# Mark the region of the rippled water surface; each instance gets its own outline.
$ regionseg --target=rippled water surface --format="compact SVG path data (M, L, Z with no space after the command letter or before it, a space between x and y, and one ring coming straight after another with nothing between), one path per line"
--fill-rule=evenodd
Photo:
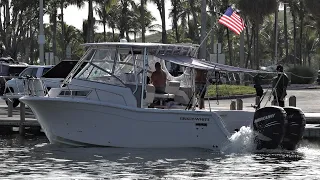
M63 147L49 144L45 136L31 137L22 138L17 135L7 136L1 136L0 143L0 178L3 179L113 179L266 179L270 178L285 179L319 179L320 175L320 148L319 143L313 142L303 141L298 149L294 152L279 150L254 152L252 149L250 141L250 132L246 129L242 129L239 134L232 136L233 143L229 146L225 148L223 153L218 154L207 150L199 149L143 149L109 148L79 148Z

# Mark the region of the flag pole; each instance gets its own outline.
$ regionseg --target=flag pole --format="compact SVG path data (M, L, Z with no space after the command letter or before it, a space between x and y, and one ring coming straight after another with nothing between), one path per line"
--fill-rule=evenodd
M214 29L214 24L212 24L211 28L207 34L206 32L206 37L205 35L204 39L202 39L197 50L196 52L195 50L195 54L196 54L206 40L210 34ZM222 13L218 12L216 12L212 11L217 14L222 15Z

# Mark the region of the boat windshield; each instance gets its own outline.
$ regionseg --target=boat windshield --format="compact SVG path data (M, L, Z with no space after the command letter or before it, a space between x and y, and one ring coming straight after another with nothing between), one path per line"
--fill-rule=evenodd
M110 84L119 85L141 83L142 79L141 73L143 68L142 69L143 62L142 64L143 55L133 55L129 53L129 51L124 52L118 49L93 49L94 53L87 58L89 62L75 77L75 78L107 83Z
M100 82L108 83L118 85L123 85L123 82L113 75L113 72L115 61L118 57L117 51L114 49L96 49L92 55L91 58L89 56L90 60L89 62L76 76L76 78L81 79Z

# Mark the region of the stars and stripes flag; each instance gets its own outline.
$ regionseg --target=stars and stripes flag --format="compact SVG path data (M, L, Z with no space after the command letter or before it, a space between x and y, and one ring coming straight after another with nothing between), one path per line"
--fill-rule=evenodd
M225 25L227 27L238 35L242 32L245 27L245 25L243 20L230 6L226 11L220 18L218 22L221 24Z

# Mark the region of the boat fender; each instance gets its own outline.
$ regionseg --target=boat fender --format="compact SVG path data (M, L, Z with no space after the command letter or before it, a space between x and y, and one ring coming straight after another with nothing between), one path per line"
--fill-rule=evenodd
M281 144L281 146L283 149L292 150L296 149L298 143L302 140L305 129L306 124L306 120L305 116L303 112L300 108L294 107L285 107L284 109L286 112L287 116L287 120L288 122L286 126L286 132L283 140Z
M282 141L285 134L285 129L287 121L286 120L286 114L285 110L281 107L277 106L273 106L271 107L265 107L257 110L254 115L253 124L254 140L257 146L258 151L259 150L263 148L269 149L273 149L278 148L278 147Z

